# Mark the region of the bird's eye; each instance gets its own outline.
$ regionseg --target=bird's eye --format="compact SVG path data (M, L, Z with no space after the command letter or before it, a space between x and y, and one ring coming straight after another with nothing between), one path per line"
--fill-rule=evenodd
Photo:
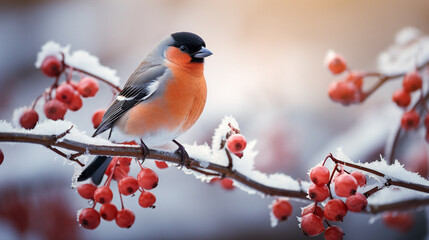
M187 51L187 47L183 45L182 44L179 48L182 52L186 52Z

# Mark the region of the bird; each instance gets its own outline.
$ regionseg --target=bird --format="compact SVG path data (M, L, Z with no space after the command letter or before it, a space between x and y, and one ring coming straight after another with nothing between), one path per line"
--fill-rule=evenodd
M201 37L191 32L177 32L170 35L159 43L147 56L130 76L122 90L111 103L102 118L101 122L92 137L96 136L110 129L108 140L119 143L124 142L139 141L142 148L144 157L148 154L150 147L160 147L172 141L179 147L176 151L180 154L182 163L189 157L183 146L175 139L193 126L203 112L207 96L207 88L204 73L204 59L212 54ZM110 156L96 156L94 160L82 171L77 180L81 182L90 178L94 184L98 185L101 181L106 170L112 159Z

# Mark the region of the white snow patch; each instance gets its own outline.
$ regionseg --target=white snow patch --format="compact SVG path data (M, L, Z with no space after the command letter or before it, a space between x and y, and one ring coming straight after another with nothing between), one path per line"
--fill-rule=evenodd
M61 55L64 54L64 59L65 63L73 67L75 67L88 72L104 79L116 86L119 86L120 82L120 78L116 75L116 71L106 66L101 65L97 57L85 51L81 50L70 52L70 45L63 47L59 44L53 41L49 41L43 45L40 52L37 55L37 59L35 63L35 68L40 68L42 64L44 59L48 56L55 56L62 61L63 56Z

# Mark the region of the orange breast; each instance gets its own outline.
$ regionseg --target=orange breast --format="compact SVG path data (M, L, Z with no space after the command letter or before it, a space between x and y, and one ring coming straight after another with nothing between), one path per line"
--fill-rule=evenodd
M147 134L156 134L157 131L162 130L178 131L179 134L187 130L192 127L202 113L206 100L207 91L203 71L203 64L199 63L189 63L185 64L167 63L170 69L174 78L167 81L163 96L146 102L141 103L129 110L125 122L125 133L132 135L136 135L141 136Z

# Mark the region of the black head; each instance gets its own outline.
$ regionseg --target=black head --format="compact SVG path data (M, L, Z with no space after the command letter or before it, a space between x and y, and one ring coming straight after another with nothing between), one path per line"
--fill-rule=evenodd
M173 46L177 47L178 48L183 52L185 52L189 54L192 58L191 62L200 62L200 63L204 62L204 58L212 54L210 51L205 48L206 45L202 38L195 34L188 32L178 32L171 35L174 40L174 42Z

